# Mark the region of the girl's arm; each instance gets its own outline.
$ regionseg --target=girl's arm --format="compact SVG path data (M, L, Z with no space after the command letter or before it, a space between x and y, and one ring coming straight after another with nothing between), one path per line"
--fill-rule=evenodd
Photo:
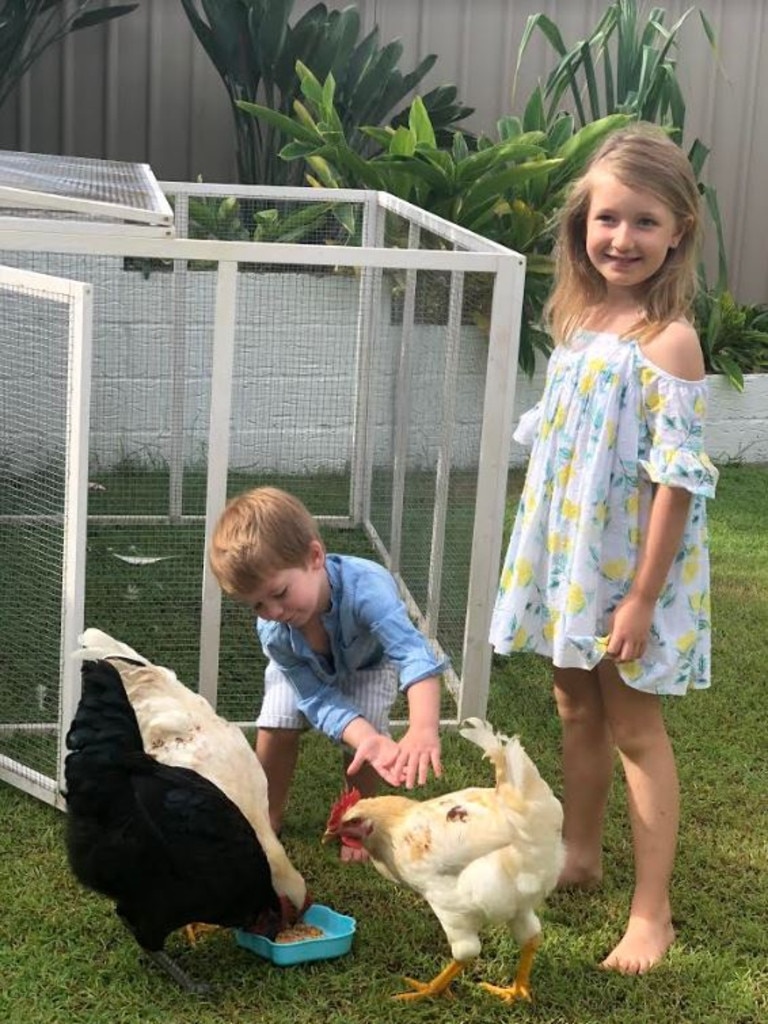
M614 613L606 654L623 663L640 657L645 651L655 608L682 539L693 494L684 488L658 483L655 488L646 535L635 576L628 594L619 604ZM686 321L675 321L642 346L642 352L646 359L666 373L683 381L697 381L704 377L705 371L701 347L695 329Z
M638 568L629 592L615 610L606 653L620 663L642 657L646 647L654 610L683 537L692 495L682 488L658 485L651 507L646 537L640 556Z

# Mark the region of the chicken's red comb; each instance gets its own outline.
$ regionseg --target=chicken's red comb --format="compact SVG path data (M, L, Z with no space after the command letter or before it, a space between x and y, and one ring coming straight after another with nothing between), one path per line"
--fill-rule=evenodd
M346 811L361 799L361 793L357 788L353 787L352 788L344 790L332 807L329 816L326 828L331 829L338 825Z

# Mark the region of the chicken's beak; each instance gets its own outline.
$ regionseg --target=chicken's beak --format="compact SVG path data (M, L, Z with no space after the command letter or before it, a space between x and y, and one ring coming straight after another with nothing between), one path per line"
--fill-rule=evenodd
M321 839L321 844L326 845L332 842L338 838L338 835L333 831L329 829L326 829Z

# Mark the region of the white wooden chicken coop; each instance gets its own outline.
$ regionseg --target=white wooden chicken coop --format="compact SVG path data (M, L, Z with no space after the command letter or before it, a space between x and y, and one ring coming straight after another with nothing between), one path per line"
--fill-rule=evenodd
M491 655L487 635L499 564L524 276L523 257L383 193L156 182L148 166L25 154L0 153L0 298L3 328L0 361L0 601L0 776L59 806L66 731L79 695L79 667L69 656L84 625L98 626L177 672L229 718L248 726L258 713L263 663L246 611L224 601L205 565L206 537L229 495L271 482L299 495L318 518L329 548L381 559L395 574L414 619L451 662L442 714L446 722L485 712Z

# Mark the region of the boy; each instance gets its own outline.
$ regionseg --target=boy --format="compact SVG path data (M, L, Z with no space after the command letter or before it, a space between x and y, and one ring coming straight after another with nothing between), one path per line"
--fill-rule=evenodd
M250 606L257 615L256 630L269 663L265 675L265 693L259 717L256 751L268 778L270 815L275 832L280 827L297 758L301 733L309 724L355 750L347 771L364 797L374 795L380 776L394 786L424 784L431 767L437 777L441 774L439 733L440 676L448 663L436 659L425 638L411 622L391 574L375 562L351 556L327 554L313 517L298 499L276 488L261 486L229 501L215 528L209 551L210 565L223 591ZM389 711L397 695L398 675L400 688L408 694L409 727L398 743L388 734ZM342 846L342 859L358 859L358 852Z

